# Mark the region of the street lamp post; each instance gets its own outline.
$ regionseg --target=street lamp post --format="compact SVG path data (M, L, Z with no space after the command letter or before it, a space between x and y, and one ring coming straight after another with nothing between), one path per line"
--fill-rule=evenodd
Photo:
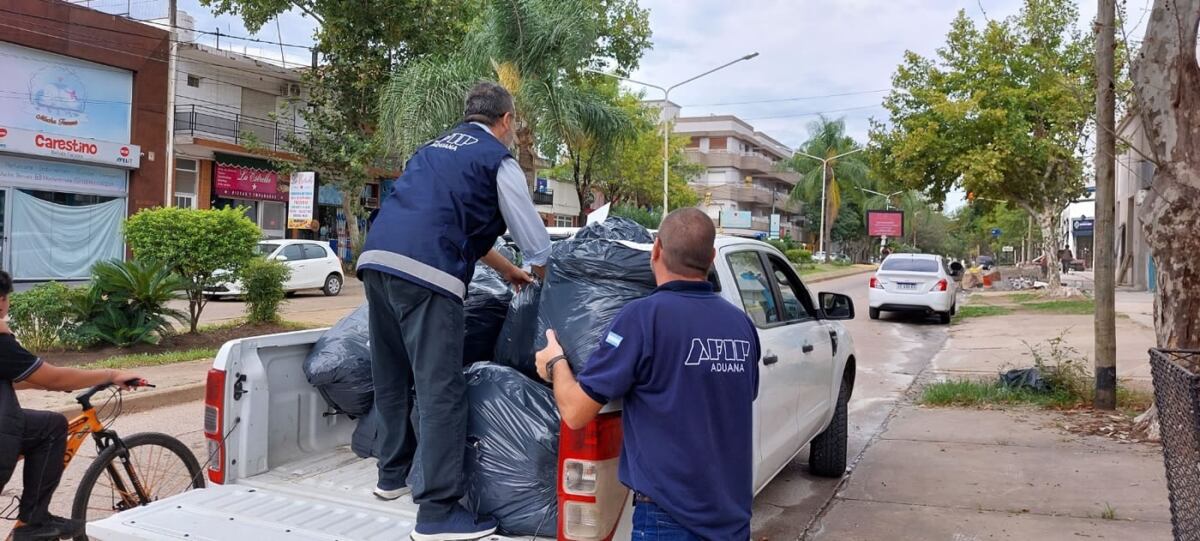
M884 194L880 192L864 188L858 187L862 191L884 197L885 203L885 210L891 210L890 198L903 193L905 191L899 191L888 194ZM886 245L887 235L881 235L881 254Z
M663 135L663 216L665 217L668 211L669 147L669 129L665 109L669 100L669 95L672 90L688 83L742 61L749 60L759 55L757 51L731 61L670 86L664 87L593 69L584 68L585 71L607 76L659 90L664 92L662 121Z
M825 226L826 203L826 180L828 165L829 162L848 155L865 150L864 148L859 148L828 158L821 158L796 149L795 153L820 161L822 165L822 186L819 246L819 251L825 252Z

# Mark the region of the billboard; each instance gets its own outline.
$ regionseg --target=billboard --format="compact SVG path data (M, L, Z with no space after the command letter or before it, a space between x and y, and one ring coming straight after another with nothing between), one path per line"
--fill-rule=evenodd
M720 224L722 227L735 228L741 228L748 229L752 227L752 215L750 211L721 210L720 217Z
M0 81L0 126L75 138L83 138L122 143L130 142L133 76L131 72L0 41L0 65L5 66Z
M903 236L904 228L904 215L903 211L881 210L869 210L867 213L867 227L869 236L879 236L898 237Z

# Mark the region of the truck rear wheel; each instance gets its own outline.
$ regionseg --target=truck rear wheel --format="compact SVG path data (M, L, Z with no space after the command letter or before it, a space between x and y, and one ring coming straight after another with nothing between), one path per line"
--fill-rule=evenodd
M815 476L836 478L840 477L845 473L847 462L848 430L848 402L851 390L847 381L843 380L840 389L838 398L833 417L828 427L811 441L809 462L810 470Z

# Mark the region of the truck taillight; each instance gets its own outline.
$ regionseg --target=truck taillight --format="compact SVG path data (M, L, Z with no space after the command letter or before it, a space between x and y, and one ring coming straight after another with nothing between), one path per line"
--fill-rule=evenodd
M947 291L948 287L948 281L945 279L941 279L934 285L931 291Z
M559 486L558 490L559 510L558 538L579 541L606 541L612 539L628 498L628 489L619 482L617 475L622 437L621 417L619 412L602 414L580 430L572 430L563 423L561 431L559 450Z
M225 382L225 371L216 369L210 369L207 374L205 397L204 428L209 459L208 476L211 482L215 484L224 484L225 476L224 466L225 462L225 454L223 416Z

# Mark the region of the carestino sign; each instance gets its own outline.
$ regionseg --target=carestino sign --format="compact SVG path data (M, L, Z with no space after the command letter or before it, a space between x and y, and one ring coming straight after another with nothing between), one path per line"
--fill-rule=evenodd
M24 129L0 126L0 153L7 153L119 167L129 169L137 169L140 165L140 148L136 145L124 143L68 136Z

